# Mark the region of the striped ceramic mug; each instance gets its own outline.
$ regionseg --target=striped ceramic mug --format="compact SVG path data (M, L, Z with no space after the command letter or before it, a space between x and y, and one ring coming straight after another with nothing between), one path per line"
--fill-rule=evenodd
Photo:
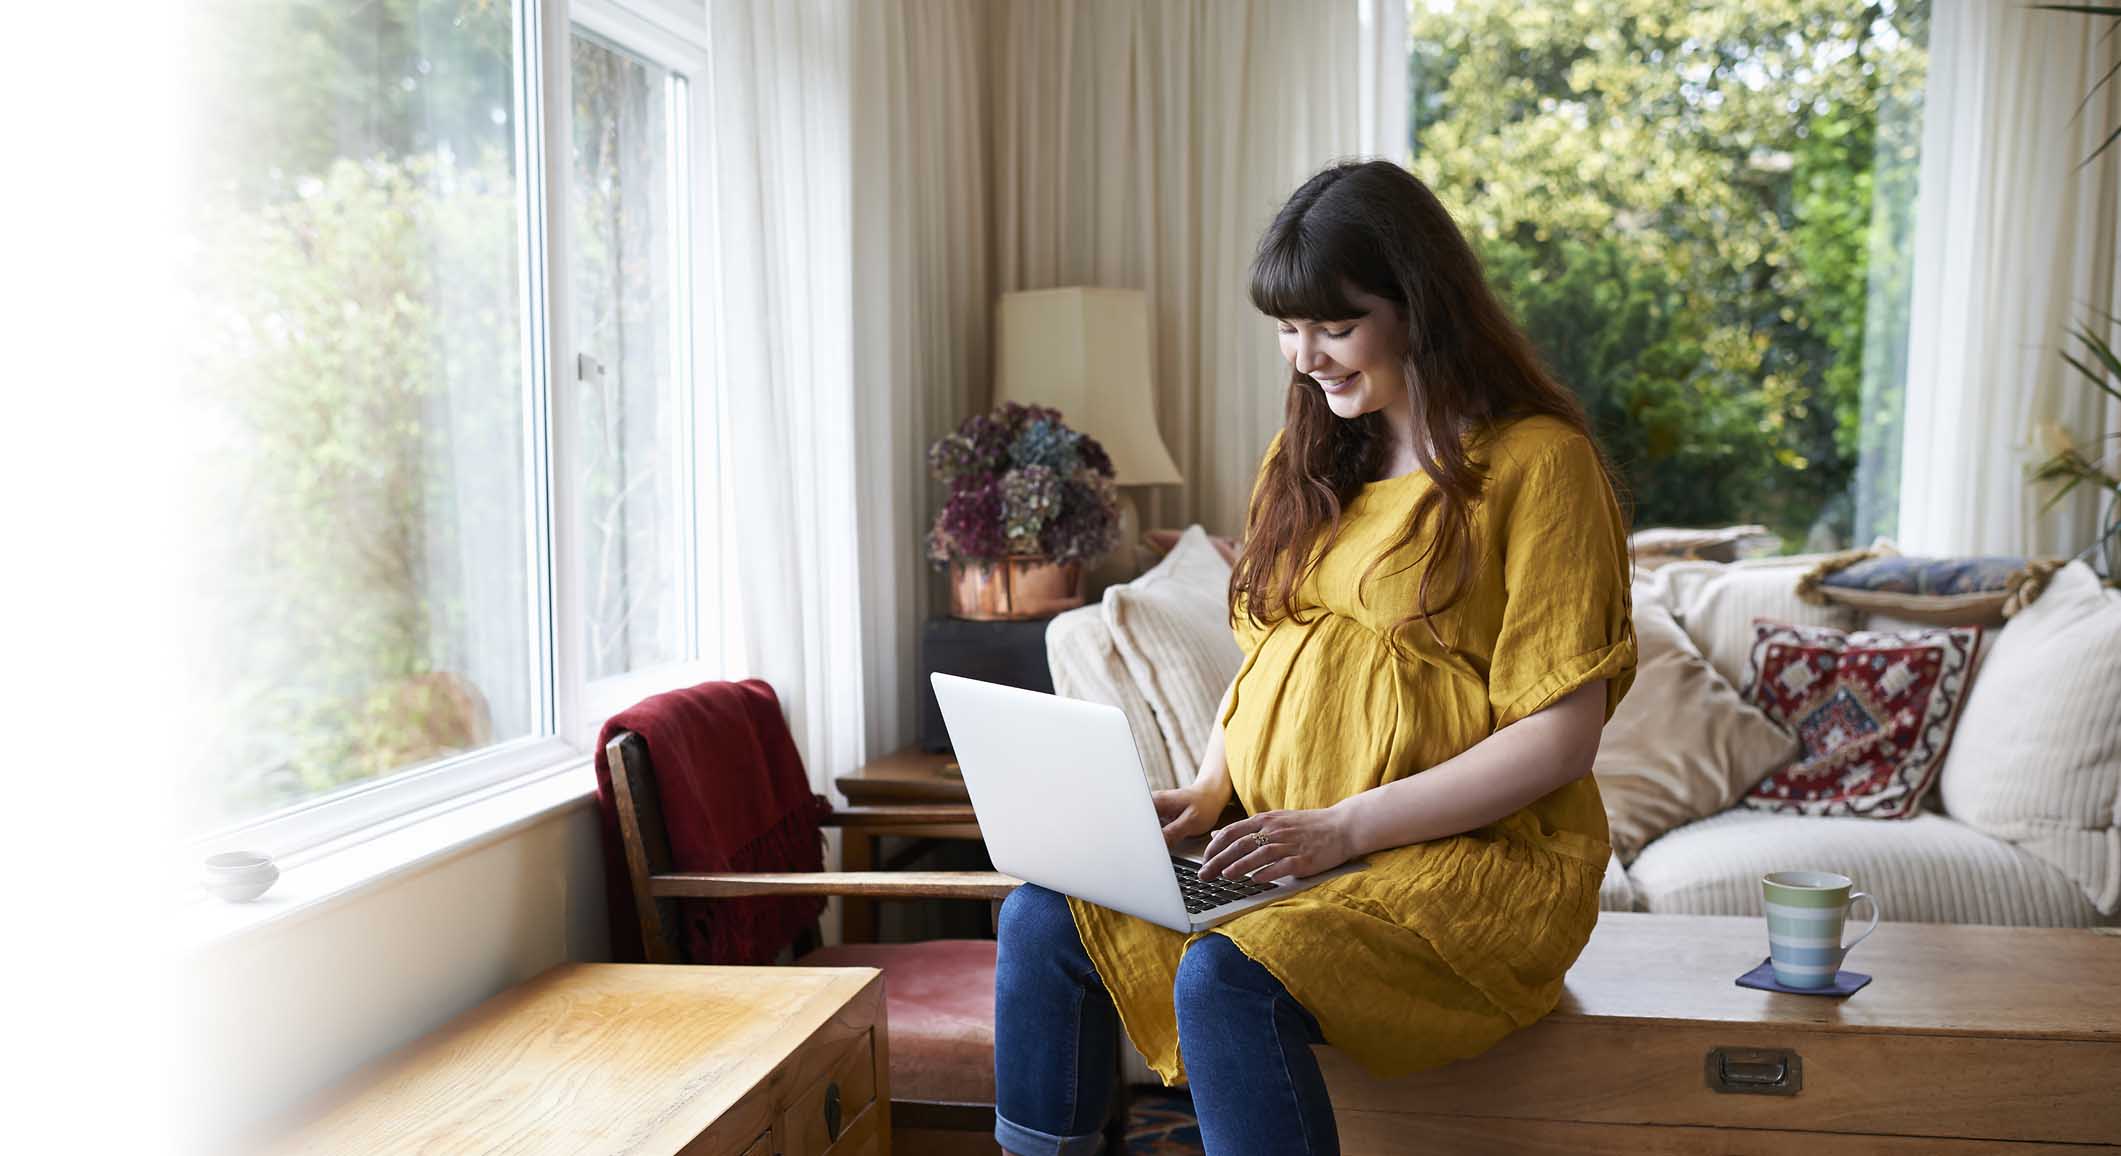
M1830 987L1846 953L1868 936L1879 923L1879 905L1870 894L1854 890L1851 878L1838 874L1810 871L1784 871L1763 875L1764 905L1768 925L1771 965L1776 981L1790 987L1813 988ZM1870 925L1853 942L1842 946L1841 939L1848 911L1858 899L1871 903Z

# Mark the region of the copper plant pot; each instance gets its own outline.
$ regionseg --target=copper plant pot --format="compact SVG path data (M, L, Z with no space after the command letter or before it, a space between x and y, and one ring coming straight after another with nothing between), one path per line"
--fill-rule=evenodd
M1042 556L1012 556L997 562L984 564L953 558L950 563L951 615L959 618L985 621L1038 619L1080 606L1085 602L1085 574L1080 562L1056 564Z

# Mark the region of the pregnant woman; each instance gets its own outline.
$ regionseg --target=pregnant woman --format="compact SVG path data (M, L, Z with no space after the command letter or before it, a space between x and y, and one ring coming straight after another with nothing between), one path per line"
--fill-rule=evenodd
M1190 936L1029 885L1002 907L997 982L997 1141L1017 1156L1098 1152L1115 1072L1110 1059L1121 1029L1167 1083L1188 1082L1210 1156L1338 1152L1336 1125L1311 1044L1325 1041L1384 1078L1472 1057L1549 1013L1596 920L1609 831L1591 770L1600 731L1635 677L1626 519L1579 402L1549 374L1484 282L1475 255L1432 192L1402 168L1382 161L1334 166L1304 182L1272 220L1251 266L1251 300L1277 326L1290 373L1284 421L1259 470L1229 593L1242 660L1194 783L1155 796L1171 842L1213 830L1201 876L1302 877L1360 858L1366 867ZM1232 795L1247 817L1214 829Z

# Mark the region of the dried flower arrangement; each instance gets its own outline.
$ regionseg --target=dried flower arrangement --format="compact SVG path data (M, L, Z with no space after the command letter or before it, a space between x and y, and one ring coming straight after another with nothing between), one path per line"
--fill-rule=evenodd
M965 419L956 432L939 439L928 451L930 474L950 489L928 537L928 556L939 568L953 561L990 565L1009 557L1042 557L1056 564L1091 561L1118 545L1118 511L1111 460L1096 439L1066 426L1058 409L1011 402Z

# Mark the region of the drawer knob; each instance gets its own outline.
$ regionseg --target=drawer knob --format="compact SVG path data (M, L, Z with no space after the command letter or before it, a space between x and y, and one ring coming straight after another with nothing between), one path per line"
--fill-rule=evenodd
M824 1118L829 1142L836 1141L839 1135L842 1121L841 1116L840 1089L837 1081L828 1084L824 1101Z
M1795 1096L1802 1090L1802 1060L1797 1053L1790 1049L1714 1048L1707 1054L1705 1066L1707 1083L1711 1090L1721 1093L1760 1094Z

